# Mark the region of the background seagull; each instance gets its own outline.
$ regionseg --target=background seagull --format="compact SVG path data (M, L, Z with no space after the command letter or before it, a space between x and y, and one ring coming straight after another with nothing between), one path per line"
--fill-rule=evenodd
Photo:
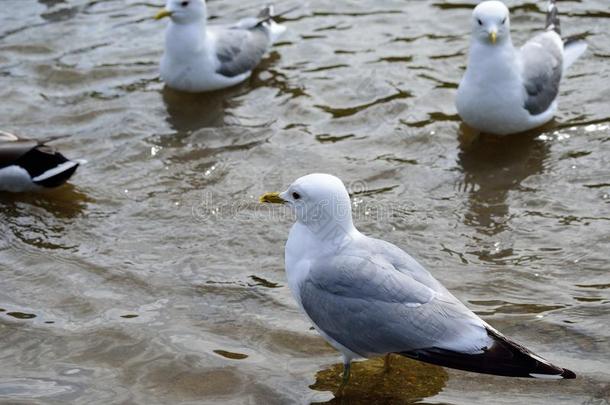
M546 27L545 32L537 35L526 43L521 49L515 49L511 41L509 11L505 5L498 1L486 1L479 4L474 10L472 16L472 33L467 70L458 88L456 104L459 115L470 126L482 132L503 135L521 132L537 127L551 120L555 114L560 81L565 70L585 51L587 46L584 41L572 39L562 40L560 33L560 24L555 1L551 0L548 7Z
M25 138L20 138L15 135L6 132L0 131L0 191L20 192L41 190L47 188L58 187L67 181L74 173L83 160L69 160L49 146L37 141Z
M244 19L232 26L207 25L207 12L205 0L168 0L165 8L154 17L160 19L167 17L171 19L165 32L165 51L161 61L160 70L163 81L170 87L178 90L190 92L200 92L217 90L235 85L247 79L270 47L286 29L273 21L273 7L268 5L256 18Z
M267 193L260 198L261 202L287 204L295 213L297 220L290 232L285 251L285 261L288 284L297 302L322 336L344 356L344 386L349 378L350 363L353 358L378 356L393 353L435 364L464 370L505 376L559 379L575 378L574 372L554 365L505 337L477 316L458 300L412 257L392 244L363 235L353 226L350 198L341 180L328 174L313 174L299 178L283 193Z

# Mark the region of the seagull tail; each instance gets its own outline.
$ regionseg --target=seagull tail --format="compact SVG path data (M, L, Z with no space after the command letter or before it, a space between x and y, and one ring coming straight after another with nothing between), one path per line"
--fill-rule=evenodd
M268 24L268 28L271 41L271 43L275 43L282 36L286 30L286 27L277 23L272 19L270 19L267 24Z
M564 38L563 73L584 53L587 48L586 42L581 38L577 36ZM545 30L548 31L554 31L561 36L561 32L559 14L556 4L556 0L549 0L547 14Z
M286 10L279 13L275 13L273 4L269 4L263 9L259 13L258 17L261 22L276 18L281 17L294 11L300 8L300 5L294 6Z
M547 379L572 379L576 377L574 372L554 365L518 344L508 339L489 326L487 332L493 343L481 353L463 353L434 347L427 349L421 349L398 353L404 356L429 363L451 368L481 373L512 377L521 377Z
M547 12L546 24L545 29L547 31L554 31L558 34L561 35L560 21L559 17L559 13L558 9L556 5L556 0L549 0Z
M585 52L587 48L587 44L584 40L579 37L569 37L564 40L563 70L564 72Z
M274 6L271 4L265 7L259 14L258 17L259 21L257 25L263 25L268 29L272 43L277 41L282 34L286 31L286 27L276 22L275 19L283 16L299 8L301 6L296 6L289 8L289 9L277 14L274 11Z

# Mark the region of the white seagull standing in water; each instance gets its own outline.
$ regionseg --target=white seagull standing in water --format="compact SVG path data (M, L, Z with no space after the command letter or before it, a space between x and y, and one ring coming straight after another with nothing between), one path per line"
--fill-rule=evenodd
M560 81L567 68L585 51L587 46L584 41L572 39L562 40L557 7L554 0L549 1L545 31L535 36L519 49L514 48L511 38L509 10L502 2L493 0L480 3L472 12L472 34L467 69L458 89L456 103L457 111L465 123L481 132L502 135L523 132L542 125L551 120L556 112Z
M298 179L284 192L263 194L260 202L286 204L295 212L296 222L290 232L285 250L285 264L289 286L298 304L322 336L343 355L344 369L342 389L349 381L351 359L373 357L394 353L434 364L463 370L504 376L561 379L576 378L572 371L554 365L504 336L472 312L456 298L414 259L401 249L387 242L365 236L356 229L352 221L351 200L340 178L325 174L311 174Z
M168 86L177 90L189 92L201 92L212 91L233 86L247 79L271 46L287 28L274 22L273 8L269 5L255 18L244 19L233 25L208 25L206 4L204 0L167 0L166 7L156 15L155 19L170 18L165 35L165 49L160 66L161 77Z
M84 160L70 160L49 146L37 141L20 137L0 130L0 191L18 192L37 191L60 186L72 176L80 164L84 163Z

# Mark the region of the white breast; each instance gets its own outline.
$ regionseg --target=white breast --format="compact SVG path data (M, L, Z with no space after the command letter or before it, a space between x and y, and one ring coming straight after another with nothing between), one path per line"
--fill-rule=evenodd
M468 125L481 131L500 135L525 131L531 127L529 112L524 108L525 93L520 74L520 69L514 56L514 48L510 44L496 48L491 55L489 46L473 43L470 50L469 65L458 89L456 105L459 115Z
M230 78L222 76L216 72L220 62L216 57L215 48L215 34L213 30L202 28L195 24L185 25L170 23L167 28L165 49L160 66L160 75L164 82L171 88L183 91L194 92L212 91L232 86L246 79L250 74L245 74Z
M320 335L336 349L341 352L345 360L348 361L361 357L336 341L317 326L309 316L303 307L300 295L300 286L309 273L311 262L309 255L310 252L321 252L326 248L320 244L311 233L306 226L295 223L291 229L285 250L285 261L286 273L289 287L301 311L306 315Z
M310 237L308 229L296 222L291 229L285 248L285 269L289 287L296 301L303 310L300 295L300 286L302 282L308 275L310 267L310 261L307 256L308 251L313 248L314 241Z

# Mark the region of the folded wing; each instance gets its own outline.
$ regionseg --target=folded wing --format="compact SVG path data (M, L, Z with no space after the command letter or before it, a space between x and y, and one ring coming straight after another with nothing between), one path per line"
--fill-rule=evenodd
M319 260L313 263L308 276L300 286L300 295L304 309L315 324L329 336L352 351L365 357L392 352L401 352L436 347L467 353L481 352L491 341L487 335L484 322L466 308L450 294L439 293L417 281L408 274L399 271L382 256L341 255L327 260Z
M365 357L390 353L395 353L438 365L470 371L507 376L550 378L574 378L574 372L555 366L521 346L509 340L483 321L452 295L412 258L405 253L399 254L393 245L370 239L368 249L353 249L341 255L319 259L312 264L308 275L300 285L300 297L305 311L318 328L334 340L353 352Z
M522 75L524 87L526 94L524 105L531 115L537 115L543 113L549 109L557 97L559 90L559 86L563 71L563 44L558 34L554 31L548 31L534 37L523 46L520 51L520 57L522 65Z
M268 49L271 43L268 32L262 25L257 25L251 28L232 27L216 28L216 53L220 63L216 73L229 77L234 77L251 71L257 66Z

